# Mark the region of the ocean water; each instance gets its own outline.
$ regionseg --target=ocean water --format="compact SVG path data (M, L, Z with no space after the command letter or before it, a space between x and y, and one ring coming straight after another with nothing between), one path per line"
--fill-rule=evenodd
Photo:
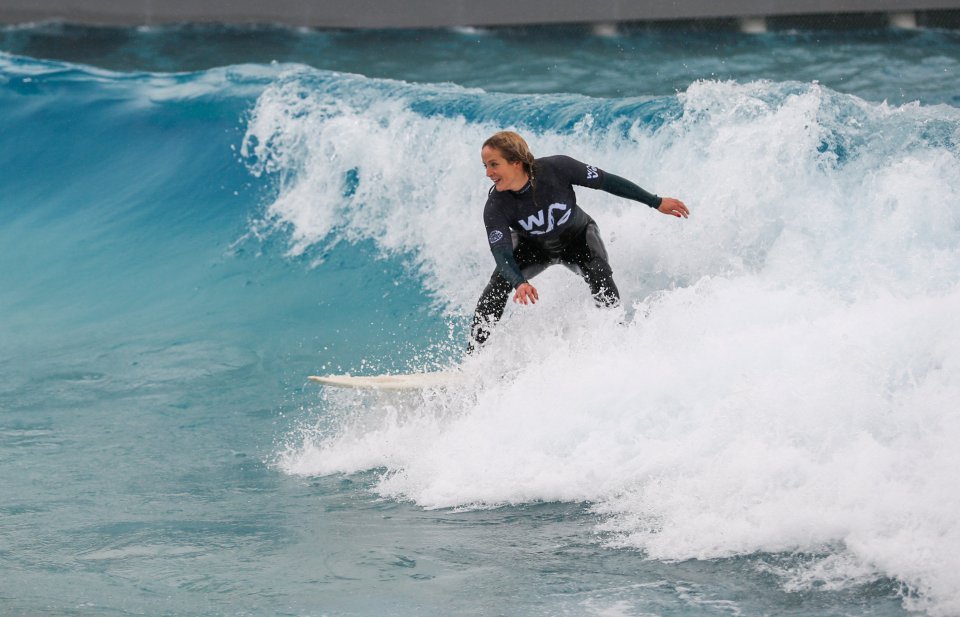
M581 616L822 615L960 615L960 39L954 31L780 31L767 34L639 29L604 38L576 28L357 33L255 28L93 29L44 24L0 29L0 611L5 615ZM480 218L487 187L478 153L481 140L502 127L520 130L538 155L565 153L687 202L692 216L683 222L599 192L580 190L580 202L600 225L625 303L619 312L593 309L582 281L558 268L537 278L541 304L509 308L484 354L463 358L468 316L493 267ZM469 379L447 390L397 395L329 390L307 383L309 374L398 372L460 365Z

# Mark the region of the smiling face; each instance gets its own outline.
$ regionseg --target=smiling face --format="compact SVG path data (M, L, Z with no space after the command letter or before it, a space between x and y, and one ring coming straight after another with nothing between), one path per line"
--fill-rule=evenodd
M529 178L521 161L508 162L500 150L490 146L484 146L481 152L483 164L486 171L486 176L494 183L495 189L500 192L508 190L518 191L524 187Z

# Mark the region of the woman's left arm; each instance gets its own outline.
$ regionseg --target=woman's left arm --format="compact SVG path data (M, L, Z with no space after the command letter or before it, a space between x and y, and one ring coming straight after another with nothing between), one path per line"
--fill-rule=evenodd
M665 214L685 218L689 217L689 210L682 201L669 197L660 197L650 193L629 180L610 173L604 172L600 189L606 192L628 199L641 202Z

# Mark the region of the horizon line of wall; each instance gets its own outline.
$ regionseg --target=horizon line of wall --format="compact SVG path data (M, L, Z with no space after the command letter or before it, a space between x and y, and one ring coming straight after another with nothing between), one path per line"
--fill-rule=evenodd
M621 27L638 24L661 25L696 24L702 27L734 27L746 32L762 32L776 28L877 28L886 26L908 29L927 27L960 28L960 0L790 0L728 0L718 3L707 0L573 0L487 0L484 4L462 0L413 0L390 2L383 0L277 0L267 3L255 0L0 0L0 23L17 24L47 22L108 26L152 26L181 23L251 24L340 29L371 29L493 27L574 24L590 25L597 34L615 35Z

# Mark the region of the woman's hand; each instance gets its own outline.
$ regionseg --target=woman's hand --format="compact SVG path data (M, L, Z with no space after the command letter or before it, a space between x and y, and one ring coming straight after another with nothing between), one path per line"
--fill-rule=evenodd
M689 210L683 202L677 199L668 197L662 197L661 204L657 209L662 213L678 217L688 218L689 214Z
M527 282L523 282L516 289L513 299L514 302L518 302L525 305L528 304L535 304L538 300L538 292L532 285Z

